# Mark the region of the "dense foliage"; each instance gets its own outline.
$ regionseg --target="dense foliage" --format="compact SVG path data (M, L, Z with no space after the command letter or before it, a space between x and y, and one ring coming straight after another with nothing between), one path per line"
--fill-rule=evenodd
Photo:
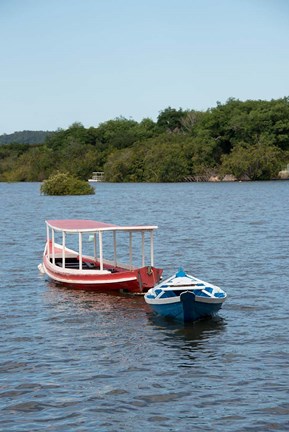
M13 144L0 146L0 181L42 181L58 171L68 172L78 178L87 180L94 171L104 171L106 181L115 182L172 182L189 180L207 179L211 176L217 176L221 178L227 174L231 174L240 179L262 180L276 178L278 174L289 162L289 97L268 101L248 100L244 102L231 98L226 102L204 112L192 110L176 109L169 107L160 112L156 122L147 118L139 122L121 117L102 123L97 127L85 128L81 123L75 123L66 130L59 130L47 137L44 144L38 145Z
M94 194L95 192L94 188L85 181L76 178L68 173L63 173L59 172L51 176L46 180L42 184L40 190L42 194L47 195L83 195Z

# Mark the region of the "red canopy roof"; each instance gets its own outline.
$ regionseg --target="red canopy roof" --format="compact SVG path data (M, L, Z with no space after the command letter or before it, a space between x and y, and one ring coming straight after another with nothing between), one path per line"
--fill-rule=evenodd
M62 220L47 220L46 223L52 228L56 230L65 231L75 232L82 231L96 231L117 230L126 230L130 231L145 230L150 230L158 228L155 226L120 226L113 224L105 223L91 220L66 219Z
M106 229L116 227L116 225L90 220L64 219L66 220L48 220L47 223L50 227L57 229L64 230L69 230L67 231L74 230L78 231L83 230L93 230Z

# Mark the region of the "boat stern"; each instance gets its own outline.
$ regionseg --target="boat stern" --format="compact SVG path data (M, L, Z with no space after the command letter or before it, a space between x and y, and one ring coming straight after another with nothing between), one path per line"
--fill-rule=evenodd
M155 267L150 266L146 266L141 268L137 270L137 277L140 289L141 292L146 291L151 288L152 288L160 282L162 276L163 270Z

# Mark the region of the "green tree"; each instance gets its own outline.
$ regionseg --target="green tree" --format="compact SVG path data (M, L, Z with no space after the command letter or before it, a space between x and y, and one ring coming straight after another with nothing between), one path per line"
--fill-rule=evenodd
M180 181L187 176L203 175L212 172L217 173L227 171L233 172L239 176L245 173L255 179L269 178L275 175L279 162L284 167L289 150L289 97L269 101L255 100L242 101L232 98L223 103L217 102L216 107L203 111L176 109L169 107L160 112L156 123L147 117L140 122L121 117L102 123L97 127L85 128L81 123L75 122L66 130L61 129L47 136L44 144L20 146L20 144L0 145L0 181L41 181L57 170L69 172L81 179L88 179L93 171L105 171L105 178L110 181ZM29 135L21 133L22 138L29 139Z
M10 166L10 170L6 165L5 181L41 181L48 176L53 169L53 155L51 149L49 149L45 146L41 145L39 146L29 146L28 150L18 155L18 157L13 160L13 164Z
M178 111L174 108L168 107L167 108L160 112L157 119L157 125L161 131L175 132L179 132L182 131L183 127L182 120L186 117L187 113L187 111L183 111L180 107Z
M127 119L120 116L119 118L112 120L106 122L99 125L96 134L97 140L109 147L118 149L122 148L129 147L138 140L137 128L138 124L136 121Z
M121 150L116 150L110 154L104 168L105 175L107 180L111 182L126 182L131 181L131 177L133 174L133 167L132 160L133 152L130 148L119 151ZM134 180L137 181L137 179Z
M252 146L244 143L244 144L237 146L233 149L230 155L224 155L221 170L225 174L229 173L234 175L239 179L246 175L252 180L268 180L273 178L277 178L278 171L281 169L283 160L283 152L275 146L271 146L264 143L260 142Z

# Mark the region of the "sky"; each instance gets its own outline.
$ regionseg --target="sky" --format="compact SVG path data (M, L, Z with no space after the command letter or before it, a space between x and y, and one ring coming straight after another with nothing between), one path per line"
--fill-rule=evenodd
M120 117L140 121L146 117L156 121L161 111L169 107L204 111L233 98L241 100L270 100L289 96L289 0L0 0L0 135L25 130L49 130L66 129L77 121L87 128Z

